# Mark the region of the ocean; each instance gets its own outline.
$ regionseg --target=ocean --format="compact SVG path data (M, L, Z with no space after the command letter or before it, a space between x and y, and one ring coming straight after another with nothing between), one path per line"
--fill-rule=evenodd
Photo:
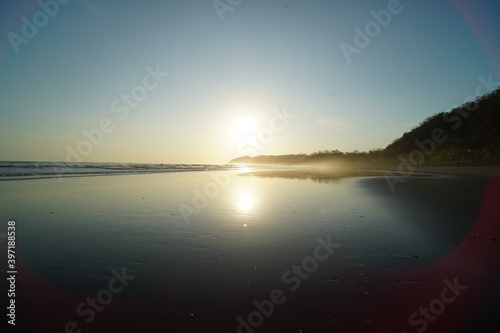
M11 180L50 178L77 177L86 176L109 175L143 174L156 173L180 172L199 171L210 171L237 170L242 168L241 166L225 164L223 165L199 164L164 164L142 163L118 163L84 162L79 163L69 162L47 162L25 161L0 161L0 181Z

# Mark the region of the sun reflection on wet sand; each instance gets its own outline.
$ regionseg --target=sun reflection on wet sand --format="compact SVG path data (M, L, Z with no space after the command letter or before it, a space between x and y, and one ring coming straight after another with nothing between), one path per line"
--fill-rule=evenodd
M244 191L237 194L236 200L235 202L238 209L241 213L245 213L246 214L253 210L255 206L255 198L254 194L251 193L246 191Z
M252 171L252 168L248 166L244 165L240 165L236 170L237 173L240 174L244 174L248 172Z

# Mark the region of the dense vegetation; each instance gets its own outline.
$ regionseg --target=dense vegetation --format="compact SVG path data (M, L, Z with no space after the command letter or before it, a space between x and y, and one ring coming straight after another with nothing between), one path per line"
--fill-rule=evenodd
M377 149L366 152L341 152L337 150L329 150L321 151L310 154L284 155L275 156L269 155L251 157L247 156L234 159L229 163L295 165L306 165L324 162L340 162L353 165L362 164L375 164L398 163L404 158L425 163L470 162L493 163L500 163L500 88L488 94L479 97L474 101L467 103L448 112L442 112L428 118L417 126L394 141L384 149Z

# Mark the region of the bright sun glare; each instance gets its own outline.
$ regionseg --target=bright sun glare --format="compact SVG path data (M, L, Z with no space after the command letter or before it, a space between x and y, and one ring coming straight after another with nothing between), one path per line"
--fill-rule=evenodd
M255 122L251 120L247 119L244 119L236 121L233 127L233 135L238 138L246 137L249 136L254 135L257 127Z

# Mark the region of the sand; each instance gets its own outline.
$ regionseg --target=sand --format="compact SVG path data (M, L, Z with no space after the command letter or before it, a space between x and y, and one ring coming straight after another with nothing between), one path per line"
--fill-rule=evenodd
M333 176L308 170L242 175L238 174L197 172L155 175L115 176L59 180L32 180L7 182L0 193L3 222L14 218L18 225L19 281L19 329L26 332L34 330L61 332L72 321L83 331L100 332L118 331L235 332L321 332L326 331L349 332L457 332L486 331L497 327L499 245L498 241L499 187L498 169L464 168L419 168L424 175L409 175L391 191L384 174L371 171L339 171ZM123 270L133 278L98 311L85 306L88 297L104 300L111 280L115 277L114 291L119 286L115 276ZM179 208L180 203L197 210L187 221ZM451 282L467 288L455 290L458 295L443 291ZM330 241L339 246L330 248L332 253L317 247ZM431 306L429 318L419 315L420 307ZM301 275L293 272L293 264L302 268ZM271 311L268 300L275 301Z
M495 167L445 166L432 166L420 167L411 171L383 166L362 170L315 170L285 171L280 174L272 171L261 173L262 177L279 177L314 180L320 182L333 181L341 177L369 177L359 179L367 191L389 204L392 212L398 212L404 223L414 219L413 226L423 233L425 238L436 240L439 245L434 253L427 257L414 256L420 264L407 269L393 269L387 266L390 271L382 275L373 271L362 273L367 279L363 288L368 290L365 298L354 302L350 310L339 309L341 319L337 323L342 331L383 331L387 329L415 331L428 329L433 332L466 332L480 329L487 330L499 328L494 313L499 306L498 298L500 290L496 282L500 276L499 264L500 250L498 245L500 213L498 206L500 202L500 169ZM440 307L440 292L455 279L459 285L468 286L455 306L444 304L443 311ZM433 305L438 317L431 311L428 318L419 312L426 303ZM359 313L352 308L363 308L364 313ZM388 255L393 256L399 251L395 249ZM412 242L421 242L416 236ZM391 281L392 285L387 285L387 280ZM378 175L374 170L382 171ZM392 176L398 177L396 182Z

